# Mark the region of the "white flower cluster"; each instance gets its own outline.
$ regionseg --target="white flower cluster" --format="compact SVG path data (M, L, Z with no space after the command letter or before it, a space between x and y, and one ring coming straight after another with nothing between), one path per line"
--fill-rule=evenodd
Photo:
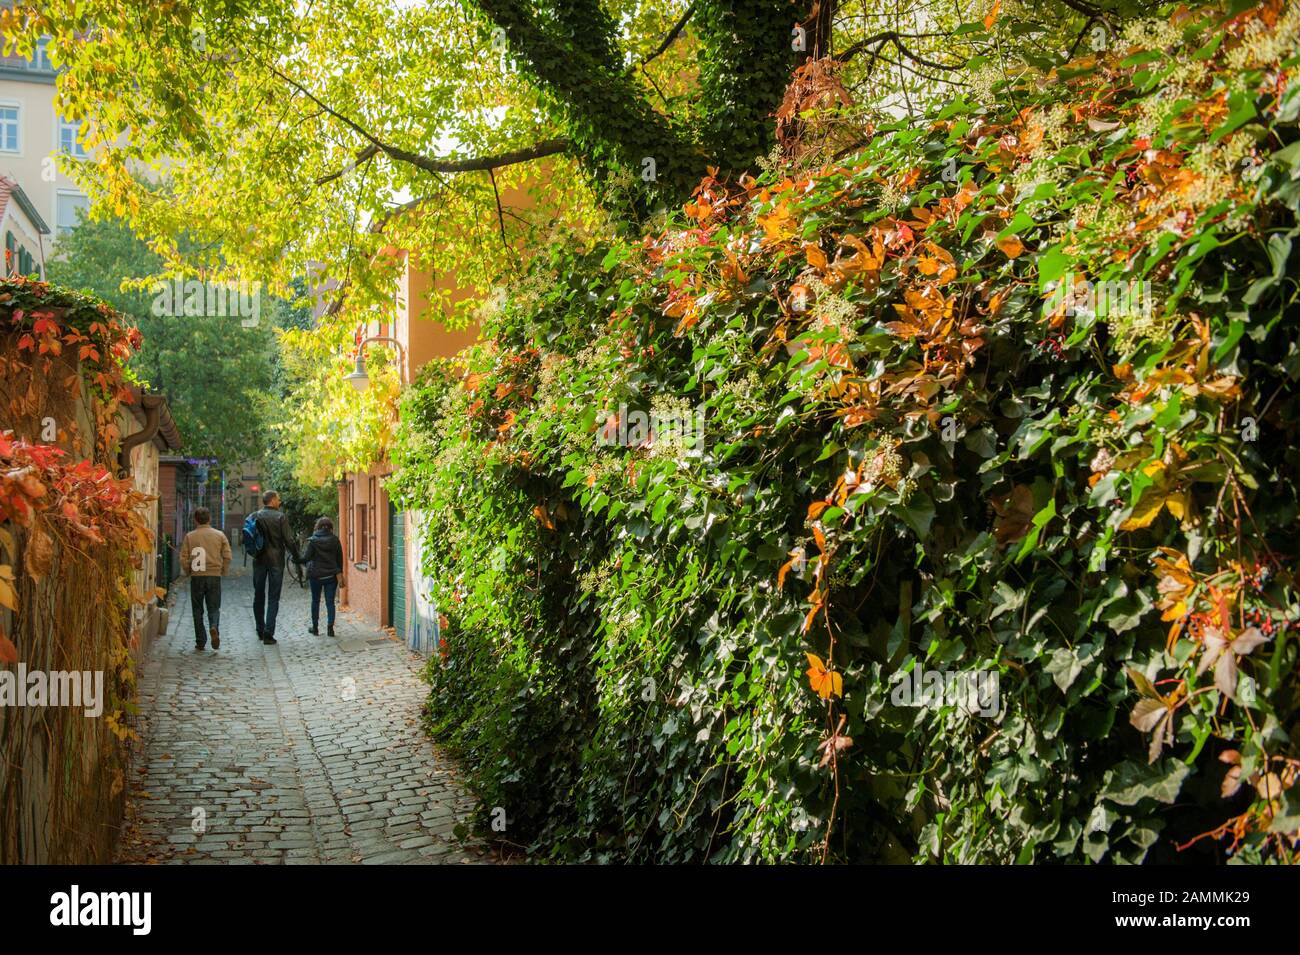
M832 290L819 278L814 278L808 283L814 297L814 304L812 310L812 327L817 330L833 329L837 334L838 339L843 342L853 341L856 337L857 306Z
M1246 30L1242 42L1231 49L1226 56L1227 63L1236 70L1243 71L1262 65L1282 61L1294 56L1297 47L1300 43L1300 5L1290 2L1282 13L1276 25L1271 28L1259 19L1251 21Z
M1123 39L1128 45L1147 50L1166 50L1182 41L1182 32L1171 23L1163 19L1142 19L1129 22L1123 29Z

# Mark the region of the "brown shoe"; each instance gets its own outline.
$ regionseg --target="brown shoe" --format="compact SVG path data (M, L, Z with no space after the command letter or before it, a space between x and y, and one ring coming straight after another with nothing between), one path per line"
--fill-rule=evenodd
M213 649L216 650L220 648L220 638L218 630L215 626L210 629L211 644Z

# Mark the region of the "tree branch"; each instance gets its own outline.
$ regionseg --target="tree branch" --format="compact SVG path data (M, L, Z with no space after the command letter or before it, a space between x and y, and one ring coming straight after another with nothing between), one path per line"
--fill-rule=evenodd
M515 260L514 251L508 242L504 219L504 214L500 194L493 169L488 169L494 196L500 236L504 251L509 258Z
M1093 24L1098 19L1094 16L1089 16L1080 31L1070 48L1066 56L1067 61L1073 60L1074 56L1083 40L1088 33Z
M412 199L390 208L373 220L367 230L375 234L382 233L388 222L405 212L438 198L438 196L425 196Z
M595 181L605 181L618 167L638 169L647 158L656 161L657 177L643 189L647 205L652 194L687 193L708 165L699 147L671 119L657 112L621 57L615 59L605 54L606 41L595 42L608 18L602 15L584 20L571 11L590 9L591 0L568 0L550 5L524 0L475 0L475 5L502 30L528 75L551 94L553 118L567 130L572 150ZM549 6L564 13L556 27L547 23L538 10Z
M352 163L334 172L318 177L315 181L315 185L320 186L340 177L368 161L380 152L379 147L371 144L357 152Z
M854 56L874 43L878 44L891 43L901 54L914 61L930 68L951 71L959 71L964 69L964 65L948 65L929 60L914 53L903 44L902 40L903 34L893 31L886 31L864 39L852 45L837 59L841 62L846 62ZM879 54L879 46L872 51L873 57ZM906 35L909 36L927 36L927 34Z
M442 159L430 157L385 142L353 120L330 107L296 81L272 66L271 72L305 96L321 109L368 141L369 145L358 152L352 165L318 178L317 185L329 182L381 152L393 159L404 162L432 173L443 174L491 170L564 152L569 147L568 139L551 138L531 146L490 156L461 159Z
M1060 0L1065 6L1087 17L1098 18L1104 15L1104 11L1101 7L1089 2L1086 0Z
M639 65L642 69L647 65L666 51L677 39L695 12L696 3L692 2L681 17L664 38L656 49L642 60Z
M831 44L833 33L833 27L837 4L837 0L813 0L808 18L800 24L804 28L807 42L804 61L832 56Z

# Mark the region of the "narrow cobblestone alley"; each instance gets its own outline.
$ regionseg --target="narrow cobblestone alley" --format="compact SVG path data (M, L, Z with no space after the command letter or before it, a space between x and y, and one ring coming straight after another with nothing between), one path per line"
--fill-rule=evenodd
M336 638L308 634L309 593L286 578L277 628L278 646L264 647L257 639L253 622L251 573L245 572L224 581L220 651L195 652L188 585L182 580L168 626L147 655L139 678L143 761L134 774L128 800L128 819L119 856L121 862L222 863L459 863L483 861L486 857L458 840L452 830L471 804L454 779L452 769L420 729L419 710L427 690L419 679L420 658L351 614L339 614Z

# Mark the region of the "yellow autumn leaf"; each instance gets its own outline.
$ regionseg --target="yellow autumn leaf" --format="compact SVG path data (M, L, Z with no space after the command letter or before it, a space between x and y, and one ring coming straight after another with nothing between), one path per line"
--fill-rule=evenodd
M1157 492L1144 495L1138 503L1130 517L1120 524L1120 531L1131 531L1148 527L1155 519L1164 507L1167 499L1161 494Z
M11 582L14 578L12 568L8 565L0 565L0 605L14 611L18 610L17 594Z
M1180 521L1184 520L1187 510L1187 495L1185 492L1170 495L1165 499L1164 503L1170 514Z
M555 526L546 507L540 504L533 508L533 514L546 530L554 530Z
M1178 601L1165 610L1160 619L1166 622L1180 620L1187 612L1187 606L1186 602L1182 600Z

